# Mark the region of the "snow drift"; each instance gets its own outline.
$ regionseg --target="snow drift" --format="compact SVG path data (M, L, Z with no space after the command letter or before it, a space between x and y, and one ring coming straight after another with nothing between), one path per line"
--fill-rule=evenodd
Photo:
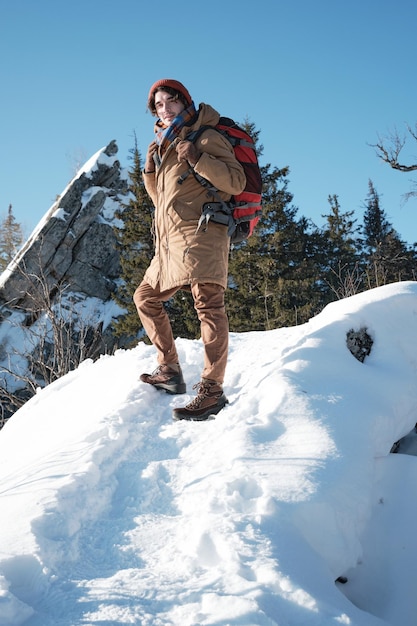
M332 304L307 323L299 327L231 335L229 364L224 389L231 403L214 419L204 423L174 423L171 418L172 407L188 401L188 396L169 396L137 381L140 373L155 367L154 348L143 345L89 362L42 390L10 419L0 434L0 624L37 626L116 625L167 626L229 625L270 626L414 624L417 602L409 574L417 559L415 534L416 504L413 496L417 474L416 458L410 454L389 454L393 443L411 432L417 420L417 323L417 282L405 282L378 288ZM189 391L199 379L202 363L201 341L176 340ZM366 328L373 340L372 352L361 364L345 346L348 330ZM341 574L349 579L345 585L335 581Z

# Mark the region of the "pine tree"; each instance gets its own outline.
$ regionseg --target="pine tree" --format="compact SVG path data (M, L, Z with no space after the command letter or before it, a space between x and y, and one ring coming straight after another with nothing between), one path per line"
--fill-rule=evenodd
M141 158L135 136L135 146L132 152L133 165L130 171L130 199L127 205L123 205L116 215L122 225L114 227L120 252L121 274L121 279L119 287L113 297L117 304L127 312L117 319L114 325L115 335L123 338L123 345L132 345L139 336L141 325L133 300L133 293L142 280L145 272L153 256L153 241L152 224L154 208L144 186L142 175Z
M353 217L354 211L342 213L338 198L335 194L327 198L331 208L329 215L321 215L327 219L327 226L323 233L326 241L327 249L326 253L328 266L325 271L324 277L332 292L339 298L348 297L362 290L364 285L363 269L360 263L361 258L358 249L358 237L359 227L355 225L356 221Z
M302 323L321 310L329 300L328 288L321 279L323 266L324 237L314 224L303 217L297 218L297 208L292 204L293 196L288 190L289 167L273 168L268 164L261 168L263 184L263 214L252 237L231 251L229 270L230 290L226 293L231 331L261 330ZM259 143L259 133L250 122L245 121L244 128L254 139L258 157L262 154L263 148Z
M364 247L368 255L376 253L392 228L386 217L384 210L380 207L380 198L371 180L368 180L368 194L365 205L365 211L363 219L363 233L364 237L363 242Z
M12 205L10 204L8 208L8 212L7 216L0 225L0 271L4 270L14 257L22 245L23 243L23 233L21 225L16 221L13 214Z
M319 284L318 254L321 246L321 235L303 218L297 220L296 215L298 209L292 205L293 196L288 190L288 167L281 169L273 168L269 164L262 167L263 191L263 214L252 237L231 251L229 270L230 289L227 294L227 303L231 331L265 330L305 322L322 307L323 296Z
M363 238L362 242L364 258L366 263L366 272L368 288L372 288L402 280L415 280L415 255L400 238L386 217L385 211L381 208L379 196L371 180L368 184L369 190L365 206L363 225Z
M117 319L114 324L114 334L121 339L121 343L126 346L134 345L139 338L148 341L143 331L133 300L134 291L140 283L154 255L154 240L153 225L154 207L144 185L142 173L142 161L135 136L135 146L132 152L133 166L129 172L131 197L128 204L123 206L116 214L122 223L115 230L120 251L121 277L120 284L113 298L126 312ZM193 300L190 292L186 290L181 290L164 305L171 322L174 337L180 336L193 339L199 336L199 323L193 307Z

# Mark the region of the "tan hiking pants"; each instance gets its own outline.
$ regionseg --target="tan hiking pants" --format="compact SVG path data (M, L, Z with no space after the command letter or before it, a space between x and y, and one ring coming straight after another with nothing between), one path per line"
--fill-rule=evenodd
M210 283L196 283L191 286L191 291L194 301L194 307L200 322L201 336L204 347L204 368L202 374L202 378L210 379L222 384L224 380L228 351L229 326L224 301L224 288L218 284ZM154 289L147 282L143 281L136 290L133 297L141 322L149 338L156 349L158 363L168 365L180 362L178 356L170 322L162 302L169 300L182 287L176 287L160 293L158 286Z

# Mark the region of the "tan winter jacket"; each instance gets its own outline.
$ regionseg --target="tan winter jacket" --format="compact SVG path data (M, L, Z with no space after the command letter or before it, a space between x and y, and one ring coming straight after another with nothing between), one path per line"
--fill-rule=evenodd
M143 173L145 186L155 206L155 230L156 234L155 255L143 279L154 288L159 282L161 291L198 282L218 283L226 288L227 284L229 241L226 226L209 222L207 227L203 226L196 232L203 205L211 199L207 194L207 189L197 182L192 173L188 175L182 184L177 183L180 176L188 170L188 163L178 163L175 145L182 139L186 139L187 134L197 129L202 125L217 125L220 115L209 105L200 103L198 120L193 126L183 128L178 139L163 154L160 167L156 173ZM196 140L196 146L202 153L195 167L196 172L207 179L219 190L222 198L227 201L231 196L242 192L246 183L245 175L242 167L236 159L231 144L216 131L208 129Z

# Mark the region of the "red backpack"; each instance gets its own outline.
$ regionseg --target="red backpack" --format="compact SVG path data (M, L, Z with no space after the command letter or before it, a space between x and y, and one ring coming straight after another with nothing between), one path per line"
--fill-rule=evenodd
M253 139L231 119L226 117L220 117L219 122L216 126L203 126L193 133L187 136L187 140L195 142L202 132L208 129L214 129L223 135L231 144L234 150L235 156L242 166L246 176L246 186L242 193L232 197L228 203L222 200L217 190L209 181L193 171L194 175L199 182L209 190L215 201L205 203L198 227L204 222L211 220L216 223L228 225L228 232L232 243L239 243L251 236L262 212L262 178Z

